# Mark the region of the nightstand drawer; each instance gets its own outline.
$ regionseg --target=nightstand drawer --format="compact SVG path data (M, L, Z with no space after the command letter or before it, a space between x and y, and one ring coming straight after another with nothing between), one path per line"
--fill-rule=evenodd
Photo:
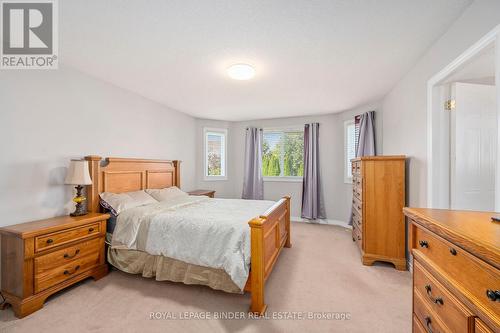
M101 238L95 239L83 242L54 252L37 257L34 260L34 271L35 275L42 274L51 270L59 266L64 265L68 263L73 260L79 259L95 252L99 252L101 245Z
M37 237L35 237L35 252L37 252L51 248L77 240L84 239L96 235L100 233L100 223L95 223L63 231L52 233Z
M99 260L100 254L98 250L86 256L66 263L62 263L62 265L40 274L35 274L34 284L35 294L56 285L77 275L99 264Z

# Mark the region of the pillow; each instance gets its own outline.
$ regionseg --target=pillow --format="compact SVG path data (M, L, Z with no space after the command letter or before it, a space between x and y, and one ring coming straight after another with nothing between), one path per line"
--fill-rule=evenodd
M100 199L100 204L102 208L103 206L104 212L109 214L113 217L117 217L118 214L116 212L113 208L112 206L111 206L105 201L101 198Z
M106 203L101 204L107 208L114 211L116 215L120 214L124 210L136 207L150 204L157 203L155 199L149 195L144 191L140 191L121 193L117 194L108 192L104 192L100 194L101 199Z
M172 187L161 189L146 189L145 191L155 199L158 201L164 201L173 199L179 197L188 196L188 193L185 192L181 190L177 187L176 186L172 186Z

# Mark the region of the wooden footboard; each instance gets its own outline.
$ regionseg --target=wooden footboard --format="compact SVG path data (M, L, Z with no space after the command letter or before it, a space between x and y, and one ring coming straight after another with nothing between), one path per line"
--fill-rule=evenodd
M250 275L245 290L251 292L251 302L250 311L254 313L263 314L265 313L267 306L264 302L264 292L265 282L269 276L283 247L291 247L290 236L290 196L285 196L274 205L264 214L249 221L251 232L251 268Z

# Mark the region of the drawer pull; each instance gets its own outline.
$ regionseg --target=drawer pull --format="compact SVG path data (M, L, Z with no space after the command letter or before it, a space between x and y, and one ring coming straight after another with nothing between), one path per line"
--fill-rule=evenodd
M94 228L89 228L88 231L90 233L94 231Z
M77 249L74 254L75 255L71 255L70 257L70 255L66 253L65 255L64 253L64 258L67 259L71 259L78 255L80 251L80 249Z
M425 289L428 296L430 300L436 304L438 304L443 305L444 303L443 299L440 297L435 298L435 297L432 296L432 289L430 285L425 285Z
M47 239L46 242L48 244L52 244L53 242L53 240L51 239Z
M457 251L453 248L450 248L450 253L454 256L458 255L457 254Z
M486 292L487 297L492 301L500 301L500 290L492 290L488 289Z
M70 272L67 270L64 271L64 275L71 275L75 273L79 270L80 266L78 265L74 268L73 272Z
M425 240L420 240L419 243L420 247L425 248L423 247L428 248L429 246L429 245L427 241Z
M434 333L431 326L432 322L431 318L428 316L424 318L425 320L426 325L428 333Z

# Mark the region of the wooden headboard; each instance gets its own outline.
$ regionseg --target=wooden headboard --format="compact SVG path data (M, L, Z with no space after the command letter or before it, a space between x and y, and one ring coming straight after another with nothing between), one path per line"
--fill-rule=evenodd
M174 186L180 187L180 161L122 158L106 158L103 162L101 157L97 156L86 156L85 158L89 163L89 169L92 180L92 185L87 186L87 203L89 212L100 212L101 208L99 202L99 194L103 192L108 192L119 193L149 189L153 189L164 188Z

